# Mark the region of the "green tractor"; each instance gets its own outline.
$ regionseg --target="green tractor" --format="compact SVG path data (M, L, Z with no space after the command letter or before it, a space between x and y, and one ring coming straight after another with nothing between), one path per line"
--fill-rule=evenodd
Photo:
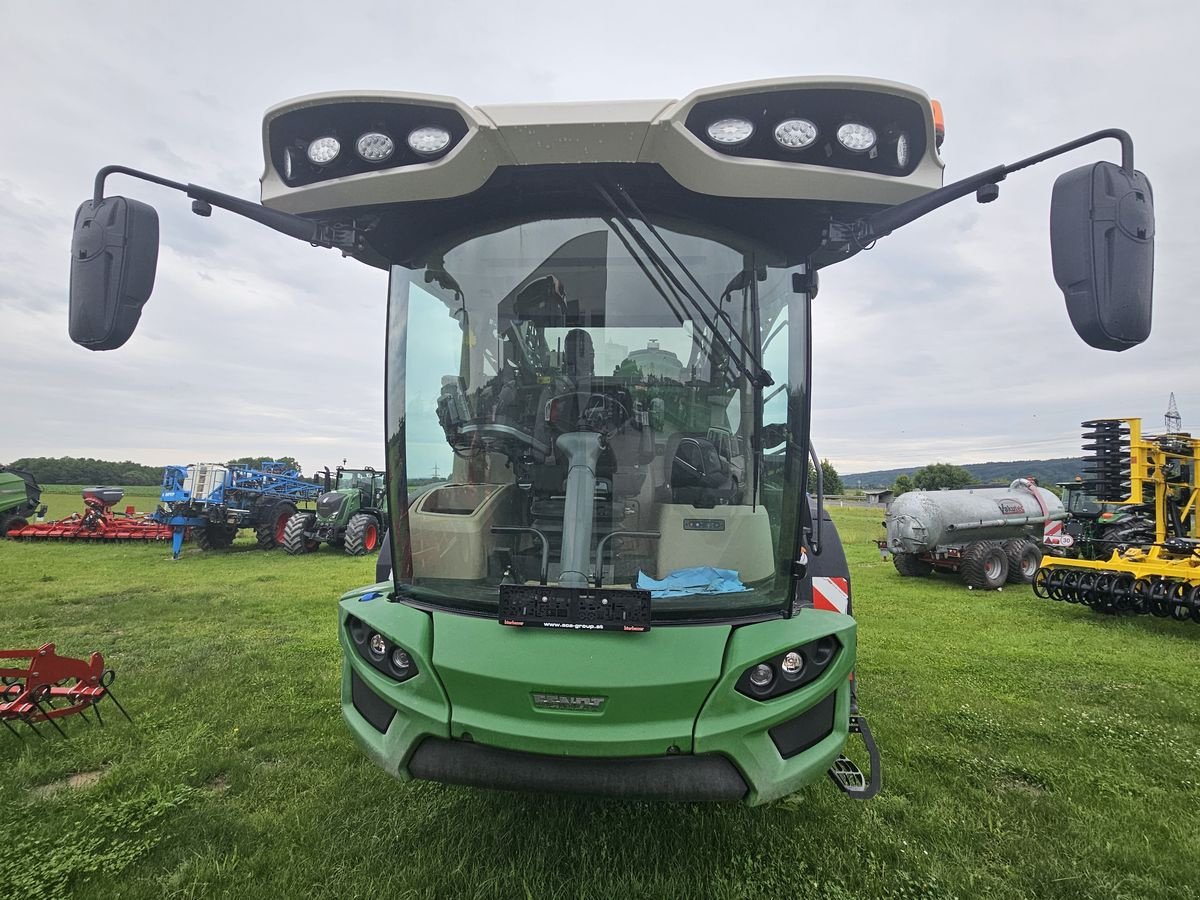
M370 467L351 469L338 466L332 487L318 497L316 513L298 512L289 519L284 531L283 546L288 554L297 555L316 550L322 542L342 547L348 555L357 556L378 551L387 513L385 474ZM329 483L329 473L326 469L327 487Z
M38 510L41 493L41 489L33 475L27 471L7 466L0 466L0 537L7 535L9 530L23 527L28 524L28 517ZM43 515L46 507L42 506L40 511Z
M1055 554L1089 559L1107 559L1115 549L1131 546L1148 546L1154 543L1155 527L1152 507L1102 501L1098 499L1087 484L1081 481L1059 483L1062 494L1063 504L1068 513L1059 544L1062 552Z

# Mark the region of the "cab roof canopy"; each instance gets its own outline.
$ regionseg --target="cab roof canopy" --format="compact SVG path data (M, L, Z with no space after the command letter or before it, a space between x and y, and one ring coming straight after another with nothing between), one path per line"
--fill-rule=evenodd
M335 223L354 224L364 233L366 247L357 256L375 265L416 261L455 235L488 231L533 218L610 214L595 185L622 186L648 216L738 233L797 262L813 250L829 217L850 218L918 196L941 186L943 164L936 151L934 115L929 98L917 88L876 79L808 77L748 82L700 90L679 101L650 100L471 107L452 97L386 92L336 92L303 97L274 107L265 115L262 201L266 206ZM809 123L817 134L805 147L787 148L775 139L779 123L798 119ZM849 122L870 126L877 138L871 147L853 151L837 139L838 129ZM713 139L708 127L726 118L751 123L750 136L727 144ZM386 135L393 149L384 159L366 160L357 150L358 139L365 134ZM315 165L307 150L314 140L329 137L337 141L334 157ZM431 129L445 141L436 151L409 137L420 129Z

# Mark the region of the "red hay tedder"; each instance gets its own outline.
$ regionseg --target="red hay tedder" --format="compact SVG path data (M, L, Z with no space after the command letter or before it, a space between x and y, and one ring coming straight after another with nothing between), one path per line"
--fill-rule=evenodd
M95 715L97 723L103 725L98 703L107 696L127 720L131 718L110 690L116 674L112 669L106 669L101 653L92 653L87 661L56 655L54 644L46 643L36 650L14 649L0 649L0 723L18 738L22 736L11 723L25 723L40 737L45 737L37 726L47 722L63 736L67 737L58 720L75 715L90 723L85 713L90 709ZM20 661L15 665L7 665L8 661Z
M86 511L55 521L29 524L8 530L8 538L23 540L46 540L165 541L171 539L171 528L148 517L136 514L132 505L123 513L114 512L113 508L124 496L122 489L107 487L84 488L82 494Z

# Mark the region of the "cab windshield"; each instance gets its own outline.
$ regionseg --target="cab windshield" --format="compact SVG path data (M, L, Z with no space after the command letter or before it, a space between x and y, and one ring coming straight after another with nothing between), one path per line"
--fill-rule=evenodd
M702 233L681 223L653 222L672 253L655 253L646 224L582 217L536 220L462 238L411 267L391 268L387 397L389 471L403 476L391 479L395 576L398 598L435 607L495 613L500 584L637 586L651 591L654 620L696 620L779 613L786 601L799 512L800 473L806 450L800 414L806 359L804 295L792 293L791 272L765 252L728 234ZM791 465L764 465L763 451L788 455ZM765 425L776 446L754 449ZM763 385L763 368L775 382Z

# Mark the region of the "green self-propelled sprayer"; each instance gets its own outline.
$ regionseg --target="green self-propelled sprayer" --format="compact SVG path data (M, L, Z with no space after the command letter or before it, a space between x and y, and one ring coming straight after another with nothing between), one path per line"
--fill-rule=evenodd
M265 115L262 205L123 167L106 167L77 215L72 255L71 337L86 348L113 349L130 338L153 283L159 221L151 206L104 193L106 178L120 173L184 192L202 216L218 207L388 271L386 448L390 541L382 553L387 581L346 594L339 607L343 716L365 753L393 775L488 787L764 803L829 774L850 796L870 797L880 789L879 756L858 706L850 575L818 483L810 483L812 316L818 269L850 259L878 239L961 196L991 202L1008 174L1102 139L1119 140L1122 163L1090 163L1057 179L1050 214L1055 273L1076 331L1093 347L1123 351L1149 334L1153 236L1152 194L1125 131L1101 131L943 186L941 109L917 88L872 78L794 77L706 88L679 100L473 107L451 97L378 91L327 93L283 103ZM866 771L842 754L852 733L866 741ZM410 499L409 485L436 470L451 475Z

